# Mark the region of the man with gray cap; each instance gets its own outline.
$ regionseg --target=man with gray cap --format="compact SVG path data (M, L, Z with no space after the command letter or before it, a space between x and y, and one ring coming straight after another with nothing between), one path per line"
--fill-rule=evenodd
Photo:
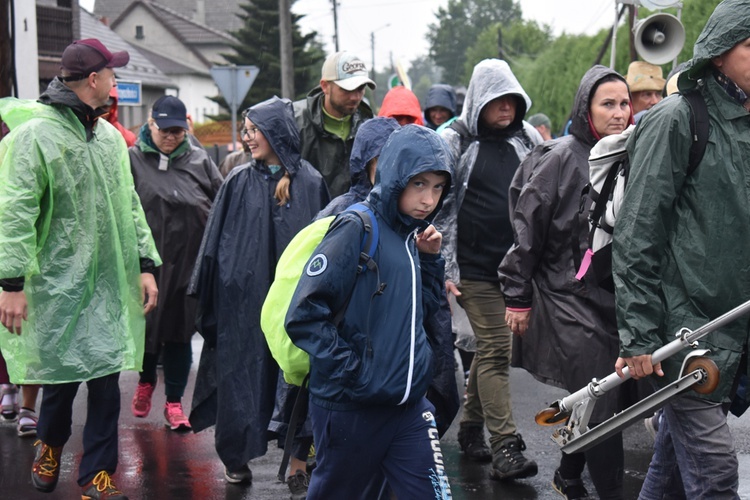
M551 131L551 122L549 118L546 114L541 113L537 113L529 117L527 121L537 130L545 141L551 140L555 138Z
M698 167L688 174L688 160L693 140L690 122L691 110L684 97L677 95L666 98L644 116L627 145L632 165L627 189L618 218L613 247L613 265L621 356L615 366L619 374L626 366L635 379L647 377L662 386L678 378L685 352L653 365L651 353L673 339L673 334L684 328L695 329L750 299L750 268L748 264L750 213L747 191L750 180L750 102L750 3L746 0L725 0L717 6L696 42L693 56L677 79L681 93L696 88L707 104L710 138ZM677 492L681 498L738 498L738 461L726 420L726 410L735 393L738 379L747 372L750 326L746 317L723 326L700 340L700 348L707 348L720 373L717 389L706 395L690 392L666 405L656 438L654 454L639 498L644 499L666 498Z
M0 115L12 131L0 144L0 320L11 334L0 335L0 346L6 358L11 379L16 383L45 384L38 423L37 451L31 474L32 485L42 492L53 492L59 479L62 450L71 433L73 402L81 382L87 382L88 396L78 480L84 499L128 499L111 482L118 463L118 423L120 408L119 371L140 370L143 357L145 314L157 305L157 288L152 271L161 262L134 186L126 145L120 133L102 117L115 81L114 68L125 66L130 61L127 51L112 53L97 39L73 41L62 54L62 75L53 80L38 101L23 101L12 98L0 99Z
M308 161L321 173L325 180L332 198L347 192L350 184L349 159L356 132L362 122L372 117L373 113L369 105L363 100L365 88L375 89L376 85L368 76L367 68L363 61L353 54L342 51L330 55L323 64L320 85L311 90L305 99L294 103L295 118L300 132L302 158Z

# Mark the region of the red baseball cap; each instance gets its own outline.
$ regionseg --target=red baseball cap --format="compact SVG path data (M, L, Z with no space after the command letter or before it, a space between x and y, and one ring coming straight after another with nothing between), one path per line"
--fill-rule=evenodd
M62 55L62 68L70 73L70 76L64 77L63 81L70 81L81 80L88 77L91 73L100 71L104 68L116 68L125 66L129 61L129 55L127 51L123 51L112 53L97 39L92 38L75 41L67 46Z

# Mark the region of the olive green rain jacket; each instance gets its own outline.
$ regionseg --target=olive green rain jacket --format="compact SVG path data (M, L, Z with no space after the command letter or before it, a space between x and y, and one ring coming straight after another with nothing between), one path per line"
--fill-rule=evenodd
M26 277L24 289L28 303L28 318L19 337L2 328L0 332L0 346L7 362L11 380L16 383L58 383L88 380L124 370L140 370L143 356L145 323L140 287L140 258L149 258L159 265L160 260L133 182L126 145L118 131L104 120L97 120L89 141L84 127L67 104L83 104L56 79L45 94L56 106L10 98L0 100L0 115L12 131L0 144L0 278Z
M750 114L717 83L712 73L710 59L725 52L750 35L750 2L729 0L718 6L696 43L694 57L679 82L681 90L697 85L707 104L710 118L710 134L704 158L692 174L687 175L688 156L691 143L689 105L680 95L670 96L645 115L628 144L632 169L614 236L613 263L621 354L627 357L650 353L675 338L674 334L684 327L694 329L750 299ZM700 341L700 347L709 349L721 372L720 386L707 399L727 402L749 337L750 321L746 316L723 327ZM666 375L658 381L663 384L675 380L687 350L663 362Z

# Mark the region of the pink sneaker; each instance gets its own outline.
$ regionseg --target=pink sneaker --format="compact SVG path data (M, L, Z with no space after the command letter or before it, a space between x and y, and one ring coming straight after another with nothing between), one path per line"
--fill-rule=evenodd
M151 400L155 388L155 384L145 383L140 383L139 381L132 401L131 408L132 412L135 417L144 418L148 416L151 408Z
M171 403L167 402L165 405L164 415L167 421L165 425L174 431L190 431L192 428L187 417L184 413L180 402Z

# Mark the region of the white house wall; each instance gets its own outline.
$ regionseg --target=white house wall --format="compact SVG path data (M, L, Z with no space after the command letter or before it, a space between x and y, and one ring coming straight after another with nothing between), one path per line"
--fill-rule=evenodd
M40 95L39 80L37 33L36 6L34 2L26 0L13 0L15 12L15 47L16 77L18 88L18 97L25 99L35 99Z
M144 8L139 5L130 12L128 16L117 24L115 32L134 46L141 47L173 60L178 61L182 64L202 72L208 73L205 63L198 58L192 51L186 49L182 42L168 30ZM142 26L144 38L136 39L136 26Z
M219 91L215 84L210 76L202 77L195 75L169 75L178 85L180 90L178 96L186 104L188 112L192 115L195 124L202 123L208 120L206 114L214 115L219 114L219 105L209 99L205 96L215 96L219 95ZM168 93L174 93L169 90Z

